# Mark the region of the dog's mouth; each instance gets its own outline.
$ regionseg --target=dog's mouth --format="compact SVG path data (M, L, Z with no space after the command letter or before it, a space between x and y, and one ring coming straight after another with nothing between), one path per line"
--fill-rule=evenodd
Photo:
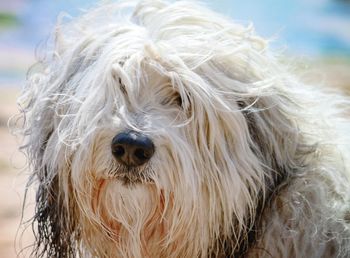
M138 176L131 176L128 174L123 174L121 175L117 175L116 178L121 181L124 185L129 185L138 184L151 183L153 182L152 178L145 176L140 177Z
M141 184L154 182L154 181L151 176L153 171L150 166L138 167L118 166L113 172L109 172L108 174L108 178L111 178L119 180L125 185Z

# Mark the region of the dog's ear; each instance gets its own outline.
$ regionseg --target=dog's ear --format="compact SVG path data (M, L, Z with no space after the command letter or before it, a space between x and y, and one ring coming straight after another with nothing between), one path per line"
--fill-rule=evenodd
M55 176L49 184L40 184L36 194L36 208L34 221L37 225L36 240L37 244L35 257L74 257L74 245L73 243L74 225L72 220L68 220L68 210L64 202L60 196L58 176ZM73 214L73 211L69 212Z
M39 184L36 194L36 206L35 215L33 219L33 223L36 240L35 257L68 257L70 246L70 231L67 227L67 222L65 221L67 210L60 198L58 176L57 174L48 184L43 179ZM48 174L47 170L45 167L41 173L42 174Z
M67 174L62 175L61 170L68 171L68 162L62 163L56 162L58 153L65 152L60 147L57 126L60 122L61 117L60 114L62 107L57 104L57 94L50 93L52 84L48 74L41 70L31 70L28 75L28 80L24 91L18 102L21 108L23 123L21 130L24 137L24 144L20 147L26 154L30 165L31 177L27 185L27 190L31 187L36 188L36 201L35 214L31 220L33 230L35 237L35 242L32 255L35 257L63 257L72 256L74 246L73 242L75 229L74 213L73 209L68 207L67 194L66 187L63 191L61 185L69 180ZM56 93L63 93L64 84L57 84Z
M33 250L33 255L36 257L74 257L74 245L75 223L73 213L74 215L74 209L68 210L68 206L63 194L60 189L60 177L58 169L49 168L43 159L38 158L35 162L34 172L28 184L38 184L36 195L36 201L35 214L32 220L32 225L36 240L35 246ZM40 157L45 157L44 153L47 147L47 144L53 133L47 134L47 140L42 143L39 151L41 152Z
M278 152L281 150L276 150L273 146L275 142L284 141L281 137L278 132L273 133L269 134L268 130L272 130L271 129L273 122L272 120L268 121L263 120L266 119L273 119L269 114L263 114L258 112L269 112L266 110L256 111L252 111L247 109L247 103L240 101L238 103L241 109L246 121L248 128L250 137L252 141L250 145L251 149L257 157L261 160L265 170L267 170L265 176L264 180L268 186L266 189L271 189L271 192L287 178L288 174L284 166L286 165L281 160ZM259 124L262 121L267 124L263 125ZM270 193L265 193L268 195Z
M303 156L306 156L314 151L314 146L307 144L303 134L298 126L298 122L296 118L297 107L292 100L286 99L285 95L277 93L269 96L265 96L250 99L243 101L238 101L239 108L244 116L248 127L250 136L252 140L251 148L263 163L268 176L265 181L269 184L269 188L274 188L281 184L290 174L293 170L293 168L303 166Z

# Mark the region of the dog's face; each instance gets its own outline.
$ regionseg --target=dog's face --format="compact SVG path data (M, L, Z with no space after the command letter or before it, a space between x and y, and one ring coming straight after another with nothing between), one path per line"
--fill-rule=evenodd
M233 96L220 91L219 85L204 81L198 72L190 71L186 74L181 74L178 67L167 64L165 60L157 60L157 55L149 52L147 44L139 49L138 60L132 58L124 60L122 66L118 59L109 66L105 64L103 75L94 84L88 81L91 77L90 73L99 75L100 71L93 69L78 79L80 85L91 85L83 96L64 94L62 110L70 110L73 115L69 117L64 113L55 117L59 129L64 123L67 138L73 137L70 145L60 143L58 139L52 141L53 148L64 148L64 153L71 152L68 156L69 162L63 165L58 174L69 173L72 189L80 218L84 221L83 226L89 225L87 235L93 234L114 246L119 245L124 255L143 256L147 253L153 253L156 247L168 242L167 249L158 252L168 257L169 245L178 246L188 237L195 239L199 233L202 237L201 241L212 234L222 233L218 221L228 221L227 229L232 223L243 224L247 211L240 202L251 202L251 191L260 191L258 161L250 147L251 140L245 118ZM85 128L81 135L74 135L81 127ZM186 230L193 227L197 228L195 232ZM254 188L248 189L250 179ZM93 237L91 245L95 245L96 241ZM141 239L133 239L136 234ZM184 246L184 250L188 251L188 246ZM46 149L51 149L50 142ZM224 209L231 209L223 214ZM76 93L81 94L80 88ZM202 227L203 222L208 226Z
M283 142L297 136L285 114L289 112L286 97L274 91L275 83L283 83L271 77L264 56L263 41L250 35L249 31L219 18L208 23L209 16L189 10L186 4L175 5L166 11L150 4L138 7L134 13L133 24L109 22L102 26L103 12L111 8L120 8L114 5L93 11L80 20L61 28L68 35L58 33L54 53L49 59L44 61L45 71L31 75L28 88L24 95L28 99L27 118L28 150L39 184L36 220L43 233L39 234L38 250L46 245L49 254L79 253L110 257L113 253L123 257L195 257L218 251L229 239L232 250L239 244L239 239L253 217L267 184L273 185L275 179L271 171L289 158L286 149L294 147ZM182 19L165 19L170 14ZM280 107L277 111L270 107Z

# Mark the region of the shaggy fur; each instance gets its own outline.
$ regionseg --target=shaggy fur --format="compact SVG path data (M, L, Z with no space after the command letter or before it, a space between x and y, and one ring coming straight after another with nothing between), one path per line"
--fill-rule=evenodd
M350 196L348 143L349 125L343 112L349 101L333 93L322 93L319 88L304 85L289 74L269 51L267 42L255 34L251 26L245 27L237 24L196 4L180 1L171 4L155 0L132 4L128 2L104 4L86 12L82 17L66 21L62 18L57 27L52 45L30 73L20 101L24 118L23 133L25 140L23 147L28 156L32 173L28 187L37 187L36 210L32 223L36 234L35 257L278 257L350 257ZM118 163L111 154L111 141L115 135L129 129L141 132L154 141L155 153L148 163L132 170Z

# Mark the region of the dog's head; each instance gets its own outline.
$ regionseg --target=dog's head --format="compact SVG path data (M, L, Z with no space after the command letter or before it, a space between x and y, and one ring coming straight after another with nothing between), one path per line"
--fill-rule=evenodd
M301 141L296 124L297 110L290 91L294 82L288 79L269 54L264 40L255 36L252 28L237 25L199 6L183 2L168 4L158 1L144 1L134 8L132 15L126 16L122 4L112 4L93 9L80 18L57 25L54 46L40 63L40 69L33 69L22 97L26 119L24 130L27 140L25 146L34 171L33 181L38 182L36 214L34 220L38 225L36 254L61 257L78 254L83 255L134 257L194 257L219 252L229 245L229 252L235 252L255 218L266 197L285 176L286 169L296 166L296 153L301 153Z

